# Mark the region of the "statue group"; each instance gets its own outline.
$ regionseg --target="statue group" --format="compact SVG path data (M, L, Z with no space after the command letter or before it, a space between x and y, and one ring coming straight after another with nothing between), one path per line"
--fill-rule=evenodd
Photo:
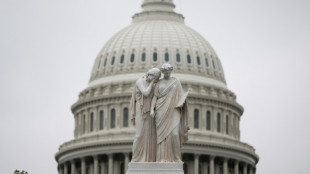
M132 116L132 122L136 127L136 135L133 144L133 149L132 162L167 162L180 163L182 162L181 149L182 144L188 140L188 132L189 128L188 115L188 106L187 99L188 92L183 91L180 81L176 78L170 76L173 68L169 63L164 63L160 69L156 68L151 69L142 77L136 81L136 85L133 91L130 108ZM160 78L162 73L164 78Z

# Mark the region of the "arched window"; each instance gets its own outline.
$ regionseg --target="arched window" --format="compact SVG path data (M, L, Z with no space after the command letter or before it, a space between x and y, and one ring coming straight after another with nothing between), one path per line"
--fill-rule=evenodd
M129 118L128 108L127 107L123 109L123 127L128 127L128 118L129 120L128 116Z
M104 67L106 67L107 61L107 57L104 62Z
M206 128L207 130L211 130L211 113L212 112L208 111L206 113Z
M221 117L220 113L217 113L217 132L221 132Z
M201 64L200 59L199 55L198 57L197 55L197 64L200 65Z
M181 61L181 57L179 53L177 53L176 56L176 61L179 63Z
M100 114L100 130L103 130L104 128L104 112L105 111L101 110L99 116Z
M86 116L84 114L82 120L83 118L82 122L83 120L83 133L86 133Z
M121 55L120 63L123 64L125 56L123 55L125 54Z
M208 59L206 57L205 60L206 67L209 67Z
M199 111L200 110L196 109L194 111L194 128L198 129L199 127Z
M133 64L135 56L133 52L131 55L130 62L132 62Z
M169 60L169 53L166 52L165 55L165 62L168 62Z
M141 56L141 60L143 63L146 59L146 53L144 51Z
M215 65L214 60L212 60L213 68L216 69Z
M111 65L114 65L115 60L115 56L112 57Z
M155 51L153 54L153 61L156 62L157 60L157 53Z
M116 120L115 116L116 117L115 113L115 109L112 109L111 112L111 117L110 124L110 128L115 128L115 118Z
M191 61L191 57L188 53L187 57L187 61L190 65Z
M101 68L100 67L101 61L101 58L98 63L98 65L97 69Z
M91 112L90 123L90 131L92 132L94 128L94 114L95 113Z
M226 117L226 134L229 134L229 118L227 114Z

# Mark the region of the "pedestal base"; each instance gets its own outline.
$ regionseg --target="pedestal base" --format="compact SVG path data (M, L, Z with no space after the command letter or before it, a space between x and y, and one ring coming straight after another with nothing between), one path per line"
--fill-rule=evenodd
M138 163L131 162L128 166L128 170L126 174L184 174L183 169L183 163L168 163L150 162L142 162Z

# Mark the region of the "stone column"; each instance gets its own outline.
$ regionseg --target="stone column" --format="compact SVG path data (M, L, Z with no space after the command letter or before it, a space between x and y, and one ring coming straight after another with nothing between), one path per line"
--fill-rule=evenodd
M68 174L68 164L64 163L64 174Z
M85 158L82 158L81 161L81 174L86 174L86 163Z
M93 155L94 165L94 173L92 174L99 174L99 173L98 169L99 171L98 163L98 157L96 154L94 157Z
M253 174L253 167L251 166L249 166L249 174Z
M76 173L75 170L76 170L75 167L75 161L73 159L71 162L71 174L75 174Z
M239 161L235 161L234 166L234 174L239 174Z
M224 158L223 165L223 174L228 174L228 159L226 158Z
M199 154L194 154L194 174L199 174Z
M59 165L59 174L63 174L63 169L62 165Z
M111 153L112 154L108 154L108 174L113 174L113 154Z
M103 162L100 163L101 169L101 174L106 174L105 169L105 163Z
M243 166L243 174L247 174L247 165L245 163Z
M215 171L214 168L214 162L215 156L210 156L209 163L210 167L209 168L210 172L209 170L209 174L215 174L214 171Z
M124 154L125 158L124 167L125 173L126 173L128 169L129 157L129 153L126 153Z

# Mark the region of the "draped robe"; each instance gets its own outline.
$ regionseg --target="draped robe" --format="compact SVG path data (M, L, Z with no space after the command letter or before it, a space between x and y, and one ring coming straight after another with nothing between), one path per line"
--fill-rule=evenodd
M156 158L156 137L155 118L150 117L151 102L153 95L153 89L148 96L144 96L141 92L137 86L135 86L132 96L131 101L130 108L132 116L135 120L136 128L136 135L133 143L133 147L132 162L155 162ZM148 86L143 86L146 88Z
M164 82L161 79L157 84L154 90L154 94L157 98L155 109L155 114L157 137L157 145L156 162L181 162L181 148L182 144L188 140L188 132L189 128L188 119L188 106L186 98L189 92L184 92L180 83L179 80L171 76L170 83L166 85L160 85Z

